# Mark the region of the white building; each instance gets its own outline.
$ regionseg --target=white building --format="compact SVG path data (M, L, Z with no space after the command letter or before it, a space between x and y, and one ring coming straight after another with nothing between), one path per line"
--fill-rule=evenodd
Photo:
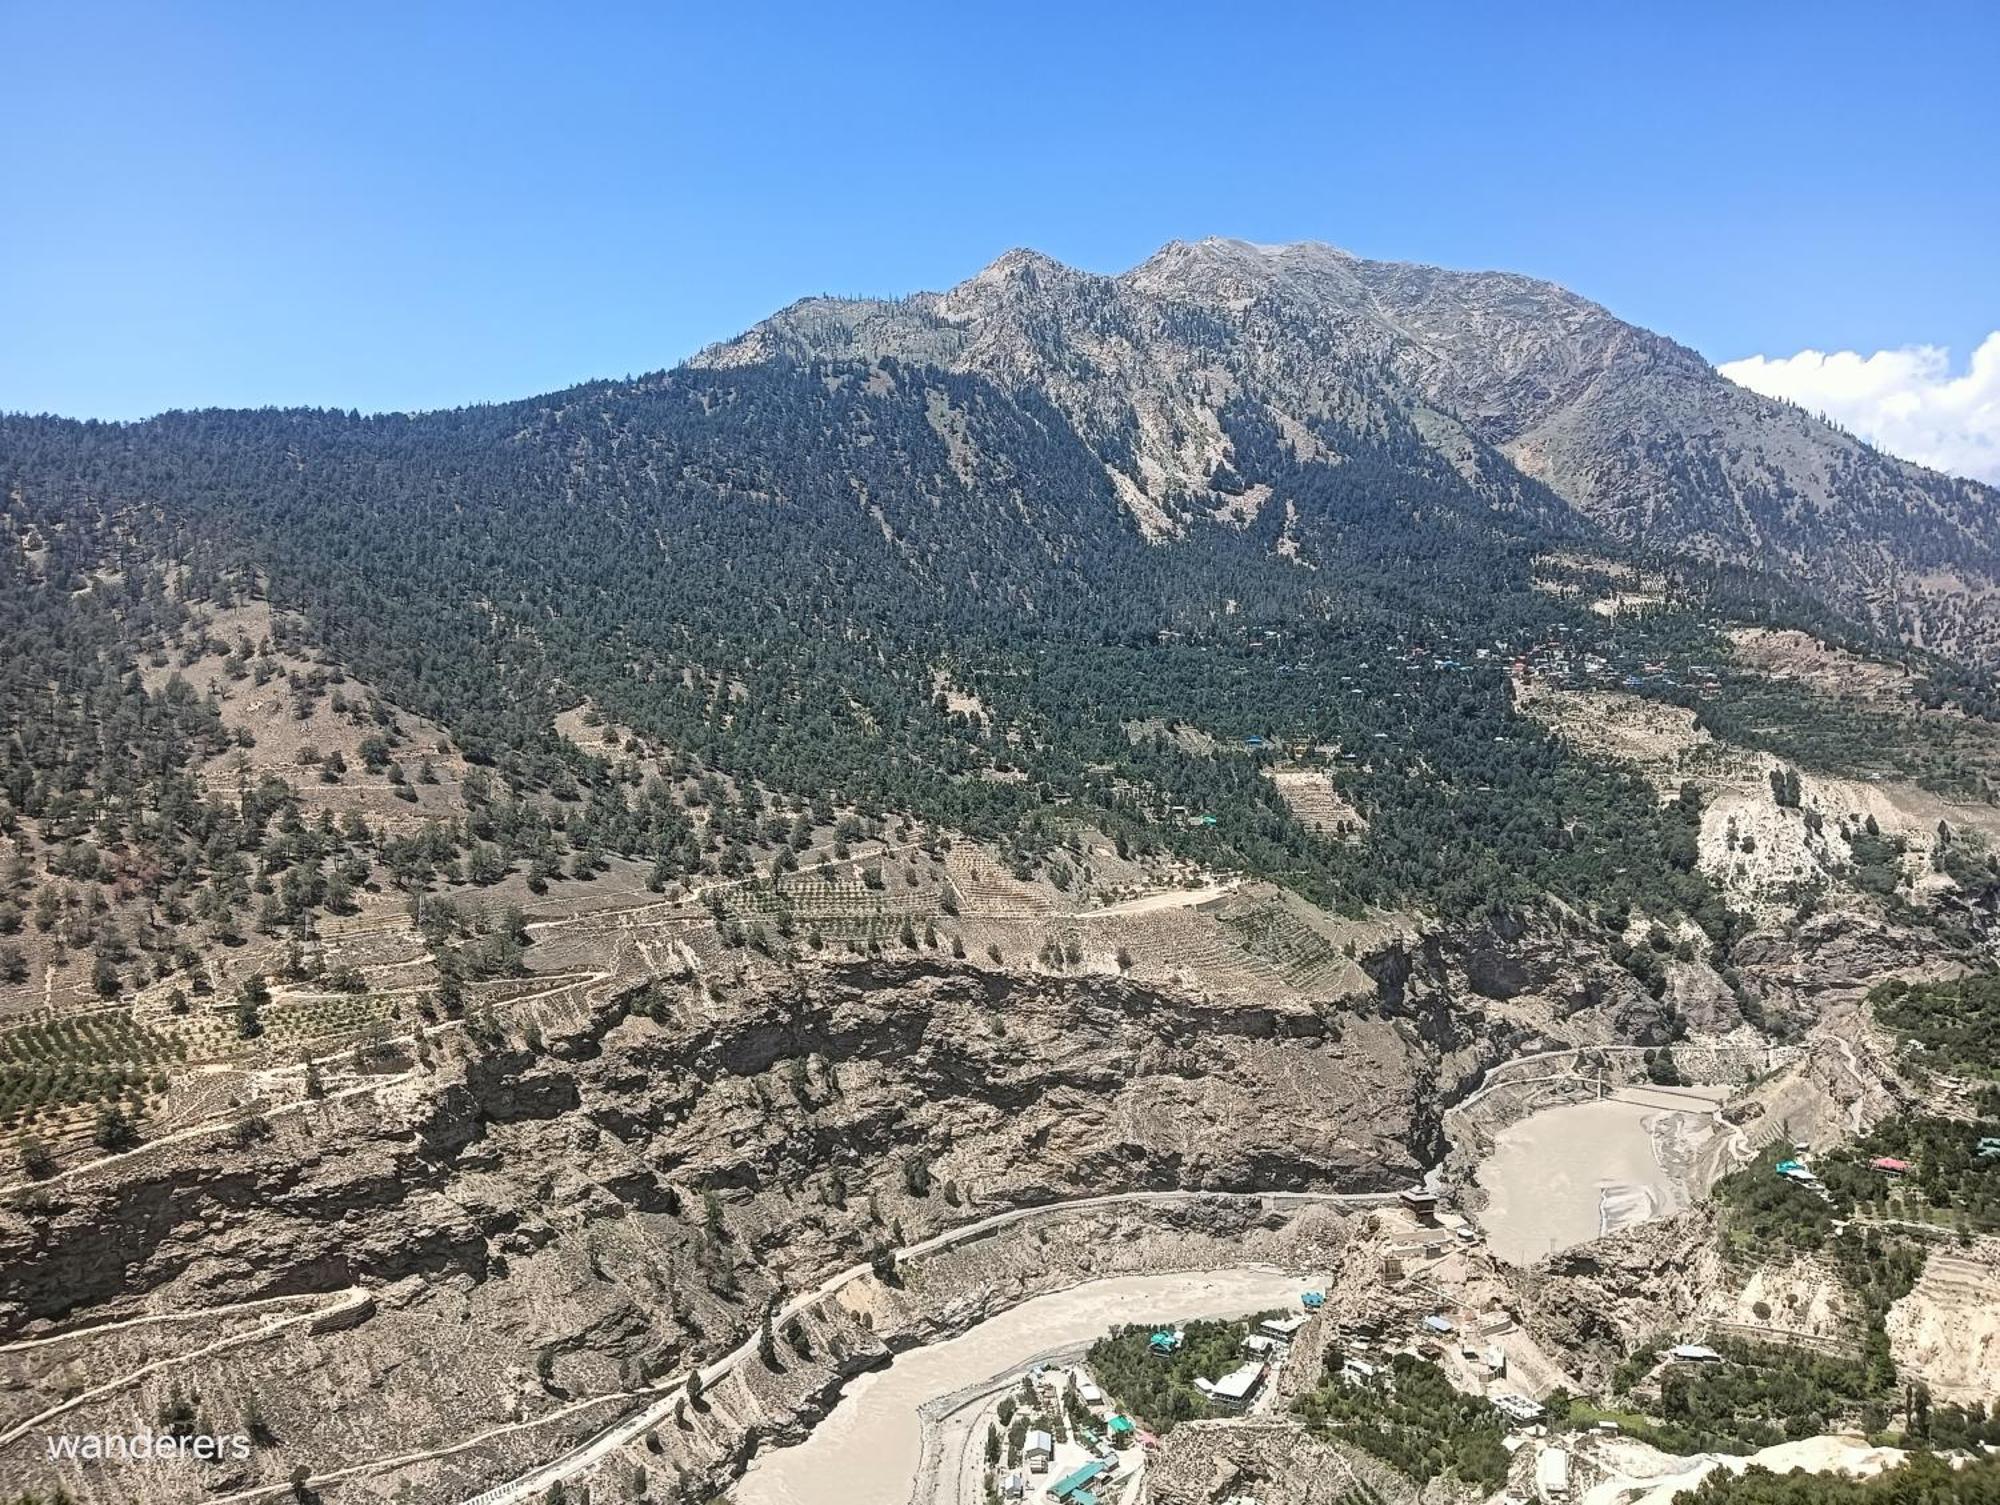
M1244 1405L1254 1397L1265 1375L1265 1366L1252 1360L1214 1382L1198 1378L1195 1383L1197 1389L1214 1401L1226 1405Z
M1528 1424L1541 1420L1545 1413L1545 1408L1529 1397L1509 1392L1496 1392L1489 1397L1493 1406L1511 1420L1521 1424Z
M1561 1501L1567 1499L1570 1489L1570 1456L1564 1449L1547 1447L1536 1460L1536 1480L1537 1492L1544 1501Z
M1045 1430L1030 1430L1026 1437L1023 1456L1029 1467L1035 1473L1046 1473L1054 1454L1054 1443L1051 1433Z

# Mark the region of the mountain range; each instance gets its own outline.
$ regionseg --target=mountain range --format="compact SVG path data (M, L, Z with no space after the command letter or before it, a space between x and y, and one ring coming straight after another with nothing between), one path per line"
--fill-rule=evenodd
M1216 239L1168 245L1134 269L1113 278L1082 273L1029 250L1013 251L951 291L892 300L806 299L694 361L722 368L771 360L897 360L984 375L1010 390L1044 393L1092 447L1124 504L1150 536L1180 532L1203 511L1247 522L1265 496L1232 483L1231 415L1250 408L1277 427L1299 459L1339 461L1309 428L1327 417L1379 426L1393 410L1467 477L1506 490L1537 480L1613 538L1802 579L1841 608L1909 639L1984 660L1993 648L1990 594L2000 566L1994 489L1892 458L1794 407L1735 386L1696 352L1634 325L1558 285L1522 276L1366 260L1322 244L1267 246Z
M1989 1299L1970 1248L1922 1293L1915 1215L1986 1236L2000 1218L1980 1147L1992 1138L1991 976L2000 888L1995 492L1896 461L1548 282L1371 262L1325 247L1201 241L1106 278L1017 250L953 289L895 300L809 299L672 370L456 411L203 410L127 424L0 416L0 1238L0 1472L45 1498L155 1505L210 1499L718 1499L760 1451L807 1435L859 1370L1080 1281L1261 1265L1331 1273L1283 1394L1249 1429L1181 1428L1146 1468L1161 1505L1239 1494L1392 1499L1523 1482L1486 1384L1398 1352L1393 1386L1347 1388L1343 1310L1389 1347L1459 1311L1500 1318L1565 1447L1604 1414L1677 1454L1743 1451L1849 1424L1872 1434L1935 1376L1937 1436L1992 1443ZM1499 1250L1495 1137L1551 1102L1618 1111L1666 1179L1656 1191L1532 1165L1512 1211L1531 1270ZM101 1467L44 1439L236 1428L248 1442L215 1471ZM1701 1409L1659 1339L1722 1326ZM1116 1394L1150 1425L1156 1358L1136 1348ZM1421 1174L1456 1204L1457 1238L1399 1198ZM1594 1240L1685 1188L1718 1206ZM1776 1166L1800 1142L1828 1151L1815 1189ZM1000 1417L979 1494L998 1498ZM1161 1418L1209 1414L1192 1387Z
M138 657L160 662L193 604L255 598L392 705L436 723L523 796L572 783L603 790L607 770L555 731L562 710L584 702L697 761L775 791L912 812L962 831L1040 843L1050 804L1082 799L1146 841L1284 878L1326 903L1371 904L1417 896L1452 909L1549 890L1699 907L1660 856L1681 842L1625 775L1560 749L1518 753L1506 666L1564 633L1660 694L1728 656L1727 621L1796 626L1909 659L1931 696L1984 707L1998 551L1992 489L1921 470L1724 379L1695 354L1546 282L1362 260L1321 245L1174 244L1117 278L1016 250L949 292L884 301L808 299L675 370L503 404L403 416L278 409L171 413L138 425L0 418L0 482L18 548L0 557L10 651L0 677L16 808L196 758L194 735L130 677ZM1382 820L1365 849L1313 836L1255 769L1132 738L1131 727L1186 721L1212 735L1347 750L1356 802ZM655 857L689 839L678 818L615 809L607 792L580 825L594 844ZM1584 606L1620 572L1653 571L1682 612L1610 625ZM1407 664L1462 665L1462 686L1407 685ZM1191 833L1159 820L1167 809L1208 809L1214 822ZM172 730L173 745L134 753L132 725ZM1566 806L1619 811L1579 835Z

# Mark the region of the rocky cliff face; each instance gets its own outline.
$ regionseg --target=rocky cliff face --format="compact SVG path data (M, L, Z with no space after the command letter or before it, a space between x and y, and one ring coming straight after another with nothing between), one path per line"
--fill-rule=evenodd
M1665 1040L1672 1019L1628 974L1552 935L1512 929L1389 942L1364 960L1373 997L1197 996L1103 975L1052 978L930 963L857 963L771 973L725 1003L686 983L648 983L536 1042L463 1043L429 1080L342 1105L330 1101L241 1144L173 1146L32 1191L0 1230L0 1263L12 1276L0 1331L165 1289L239 1300L449 1270L484 1277L492 1254L533 1244L524 1207L589 1186L617 1214L703 1225L699 1199L712 1192L732 1233L773 1279L825 1269L901 1225L911 1237L989 1210L1101 1189L1370 1189L1403 1184L1440 1155L1442 1110L1498 1059L1549 1040Z
M1276 426L1299 461L1338 464L1355 437L1407 423L1499 508L1538 511L1554 496L1611 534L1785 572L1853 611L1932 644L1981 656L1991 650L1994 622L1981 592L2000 576L1993 489L1931 472L1884 455L1797 409L1736 387L1693 351L1624 321L1562 287L1528 277L1365 260L1321 244L1267 246L1208 239L1170 245L1120 277L1091 276L1030 251L1013 251L951 291L895 301L807 299L697 360L723 366L773 359L888 357L982 374L1047 396L1097 452L1123 501L1150 533L1177 533L1193 515L1216 511L1243 522L1286 499L1282 477L1241 473L1239 427L1248 413Z
M1471 1011L1434 978L1332 1014L1324 1004L1211 1003L1110 978L1029 978L915 964L802 971L721 1005L690 986L649 984L541 1039L472 1045L415 1082L274 1119L264 1131L174 1145L21 1195L0 1216L0 1267L9 1272L0 1339L41 1339L146 1315L211 1313L0 1353L16 1384L0 1432L83 1390L93 1396L48 1426L146 1426L185 1388L209 1421L250 1415L280 1440L239 1470L247 1482L356 1457L435 1447L653 1381L741 1341L774 1294L805 1289L886 1244L900 1245L1003 1208L1141 1188L1383 1188L1407 1184L1438 1151L1441 1101L1513 1045L1522 1030ZM571 1421L515 1442L546 1450ZM220 1353L192 1353L218 1335L235 1335ZM42 1446L32 1429L0 1453ZM572 1423L585 1436L600 1421L586 1408Z
M1627 1353L1664 1333L1677 1332L1726 1279L1716 1236L1716 1216L1712 1208L1699 1208L1639 1228L1622 1231L1547 1258L1532 1267L1512 1273L1525 1325L1549 1351L1564 1353L1579 1375L1598 1384Z
M1377 1187L1412 1178L1437 1147L1436 1077L1479 1073L1507 1038L1435 998L1414 1026L1393 1008L1330 1019L1309 1005L1210 1004L1105 979L1025 979L968 971L857 966L804 976L720 1008L686 988L646 989L536 1053L516 1042L472 1053L379 1115L355 1119L337 1105L242 1149L164 1150L126 1170L38 1192L33 1216L7 1219L0 1258L11 1274L7 1329L168 1290L189 1298L244 1300L414 1274L492 1276L496 1259L533 1254L554 1240L554 1212L653 1223L647 1240L692 1251L717 1216L748 1281L800 1281L858 1255L898 1224L911 1239L989 1209L1103 1189Z

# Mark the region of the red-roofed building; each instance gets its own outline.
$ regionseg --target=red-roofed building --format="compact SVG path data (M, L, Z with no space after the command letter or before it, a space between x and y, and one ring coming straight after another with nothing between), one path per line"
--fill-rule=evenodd
M1879 1157L1870 1162L1871 1169L1887 1174L1900 1176L1912 1168L1911 1162L1891 1157Z

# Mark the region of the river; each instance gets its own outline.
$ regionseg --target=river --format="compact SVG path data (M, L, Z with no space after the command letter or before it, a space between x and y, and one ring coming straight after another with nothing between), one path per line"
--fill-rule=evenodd
M890 1366L855 1378L827 1418L800 1445L759 1454L731 1496L738 1505L906 1505L923 1450L919 1406L1020 1367L1047 1351L1089 1341L1122 1324L1241 1316L1264 1310L1295 1307L1299 1293L1316 1282L1265 1268L1184 1274L1108 1278L1028 1300L954 1338L897 1356Z

